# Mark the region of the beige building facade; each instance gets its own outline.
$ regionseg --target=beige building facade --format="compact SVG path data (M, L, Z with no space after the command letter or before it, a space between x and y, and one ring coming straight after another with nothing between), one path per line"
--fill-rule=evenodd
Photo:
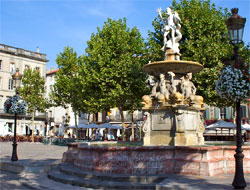
M36 69L40 70L41 76L46 77L46 64L48 61L45 54L40 53L38 47L36 51L31 51L3 44L0 44L0 136L9 135L13 134L14 123L14 119L13 115L8 114L4 113L4 103L8 97L12 97L15 93L12 82L12 76L16 71L17 67L22 75L23 71L27 68ZM17 122L17 135L26 135L30 134L31 130L30 123L30 116L29 115L25 116L19 116ZM42 114L36 113L35 122L35 128L34 130L35 134L41 134L43 130L43 126L46 118L46 116Z

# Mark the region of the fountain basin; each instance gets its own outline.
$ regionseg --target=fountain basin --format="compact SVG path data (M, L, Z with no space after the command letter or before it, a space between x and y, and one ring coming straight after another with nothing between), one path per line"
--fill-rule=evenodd
M181 174L186 174L206 176L212 176L227 173L233 173L235 169L235 162L234 155L236 146L149 146L127 147L122 147L92 146L82 145L79 143L74 144L74 149L72 149L72 145L68 145L68 151L63 154L62 162L71 162L77 167L87 171L92 171L104 173L117 174L144 175L153 175L174 173ZM243 146L244 160L244 173L250 173L250 146Z
M166 73L170 71L176 73L184 74L188 73L192 73L194 74L201 71L203 68L203 67L200 63L191 61L175 60L164 60L166 61L161 61L153 62L148 64L143 67L144 72L148 73L149 75L158 76L162 73Z

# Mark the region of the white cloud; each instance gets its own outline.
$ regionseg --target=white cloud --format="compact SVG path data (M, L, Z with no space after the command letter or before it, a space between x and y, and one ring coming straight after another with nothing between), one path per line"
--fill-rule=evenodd
M87 11L88 14L92 16L101 17L107 18L108 16L109 15L103 12L104 11L99 10L96 8L89 8Z

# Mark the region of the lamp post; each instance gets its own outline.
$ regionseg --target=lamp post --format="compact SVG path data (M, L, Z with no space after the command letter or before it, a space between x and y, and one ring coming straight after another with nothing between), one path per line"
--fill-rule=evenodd
M16 127L17 119L17 114L15 111L14 120L14 138L12 146L13 146L11 161L16 161L18 160L17 151L16 134L16 129L17 125ZM13 85L14 89L15 87L15 95L19 94L18 93L18 88L20 87L22 76L19 72L19 70L17 67L16 71L17 72L12 75Z
M70 117L67 112L66 114L62 116L62 118L64 129L64 133L65 131L65 127L67 127L69 122L70 122Z
M234 179L232 184L235 189L244 189L247 185L244 178L243 163L243 159L244 157L242 147L242 143L241 122L241 115L240 110L241 112L240 100L236 100L236 124L237 126L236 131L237 129L236 136L236 145L237 147L235 151L237 153L234 155L235 159L235 174ZM246 20L246 18L242 18L242 17L238 15L238 8L234 8L230 11L232 12L232 16L227 19L226 22L230 39L230 42L233 44L234 48L234 56L235 66L240 63L238 55L238 49L239 49L238 45L242 43L242 40L244 28Z
M51 127L52 123L51 125L52 121L52 110L50 110L49 113L49 130L47 131L50 131Z
M44 132L44 136L46 137L49 130L50 130L52 117L52 111L51 109L48 113L47 119L46 120L46 124L45 122L46 126ZM48 126L49 124L49 128Z

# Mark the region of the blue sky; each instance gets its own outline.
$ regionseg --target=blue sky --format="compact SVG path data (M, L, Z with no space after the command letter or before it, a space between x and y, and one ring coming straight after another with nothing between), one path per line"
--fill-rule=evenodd
M126 17L128 25L131 28L135 26L139 29L143 37L146 38L148 30L152 30L152 21L157 15L156 9L160 7L164 9L172 4L172 0L0 0L0 43L9 45L33 51L35 51L37 46L40 48L40 52L47 54L48 59L47 68L53 67L57 67L55 60L58 53L62 51L65 46L71 46L77 51L78 55L83 54L85 50L87 42L93 32L97 32L97 26L102 27L107 18L117 19ZM235 7L239 8L239 14L243 17L247 17L243 40L248 43L250 40L250 0L210 0L218 6L230 9Z

